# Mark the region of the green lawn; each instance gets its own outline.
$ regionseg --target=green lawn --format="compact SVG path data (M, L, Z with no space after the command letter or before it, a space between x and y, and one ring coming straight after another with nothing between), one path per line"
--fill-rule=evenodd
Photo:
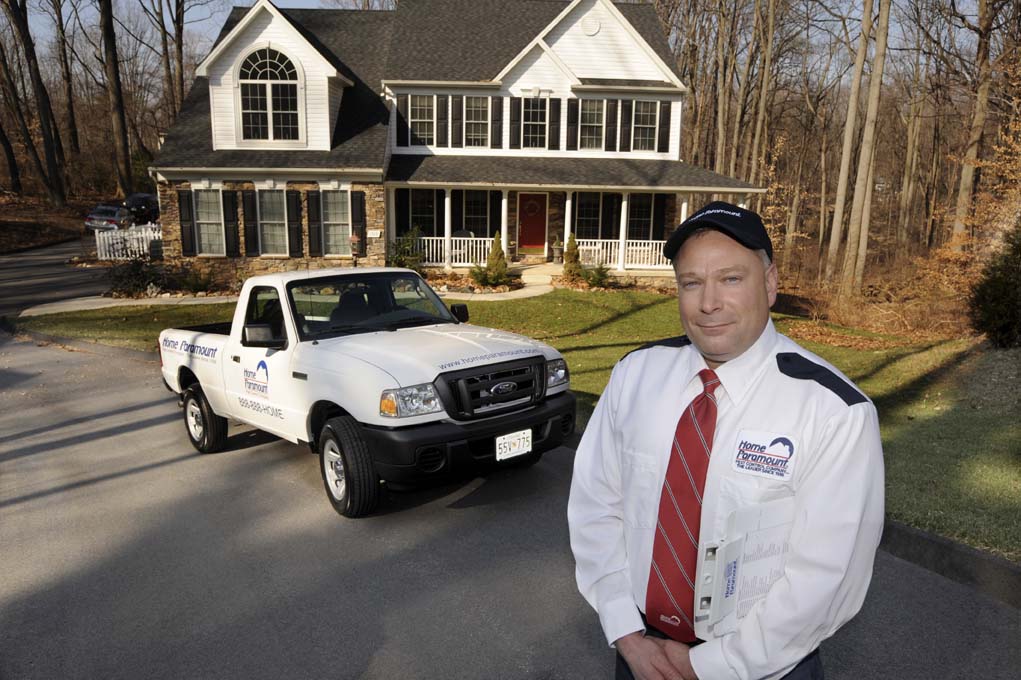
M823 341L799 341L843 370L875 401L880 413L887 474L887 510L891 517L1021 562L1021 418L1021 351L987 351L973 338L924 344L842 328L812 326L806 337L821 337ZM678 335L680 328L674 298L644 291L584 292L557 290L547 295L514 301L469 303L472 323L512 330L547 342L565 353L580 406L579 423L584 425L615 364L626 352L651 340ZM55 335L80 337L140 349L155 349L156 338L162 327L230 320L234 305L115 308L18 320L18 326ZM805 322L777 315L776 322L782 332L803 330Z

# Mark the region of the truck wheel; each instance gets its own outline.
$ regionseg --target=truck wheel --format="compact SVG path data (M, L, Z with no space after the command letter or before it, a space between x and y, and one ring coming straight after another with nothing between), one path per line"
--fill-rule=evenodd
M227 419L214 413L200 386L196 384L185 390L183 398L183 408L185 424L189 439L196 450L202 453L214 453L223 449L227 440Z
M319 439L320 467L328 500L338 513L347 517L360 517L371 513L376 507L379 497L379 479L376 473L366 444L359 431L355 420L349 416L331 418L325 425Z

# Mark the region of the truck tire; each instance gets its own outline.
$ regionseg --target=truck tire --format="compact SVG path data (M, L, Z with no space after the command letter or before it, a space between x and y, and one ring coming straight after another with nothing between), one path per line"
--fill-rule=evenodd
M226 418L219 416L213 411L200 386L195 384L185 390L182 401L186 430L190 441L196 450L202 453L213 453L223 450L227 440L227 422Z
M380 483L365 442L360 433L356 421L349 416L331 418L325 425L319 439L320 469L327 497L334 509L343 516L353 518L370 514L378 504Z

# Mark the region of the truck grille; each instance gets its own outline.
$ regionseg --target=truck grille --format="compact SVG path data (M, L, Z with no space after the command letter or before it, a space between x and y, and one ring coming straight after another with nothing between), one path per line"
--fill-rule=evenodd
M433 382L450 416L456 419L469 419L486 417L526 407L541 400L545 391L545 360L541 357L537 357L442 374Z

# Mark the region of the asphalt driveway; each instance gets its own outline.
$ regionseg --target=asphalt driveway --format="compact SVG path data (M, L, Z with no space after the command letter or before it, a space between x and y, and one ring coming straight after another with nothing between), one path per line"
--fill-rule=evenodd
M108 268L78 268L66 264L70 257L84 254L84 241L76 240L69 242L9 255L0 255L0 317L14 317L23 309L32 306L71 298L102 294L108 290Z

